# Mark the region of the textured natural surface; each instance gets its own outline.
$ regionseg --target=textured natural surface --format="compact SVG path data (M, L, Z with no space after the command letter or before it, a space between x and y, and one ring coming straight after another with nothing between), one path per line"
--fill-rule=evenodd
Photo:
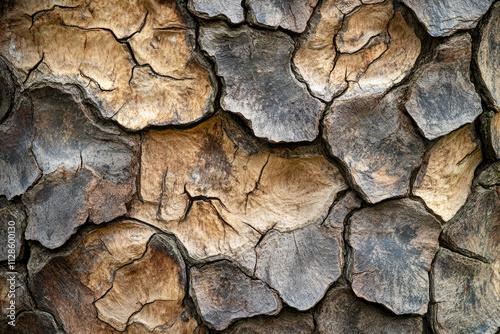
M299 40L299 47L293 60L298 72L308 85L313 95L323 100L328 101L341 94L349 87L353 87L354 91L344 95L345 99L353 99L358 95L370 95L382 92L402 80L412 67L420 51L420 41L399 12L394 13L392 1L369 1L374 4L364 5L353 10L355 6L362 4L355 1L341 1L325 0L312 18L309 28Z
M223 22L201 26L199 40L202 48L214 59L217 65L217 74L224 79L225 85L221 99L221 105L223 109L242 115L250 124L256 136L264 138L274 142L288 142L311 141L315 139L319 132L318 127L323 105L320 101L309 95L305 85L297 80L291 70L290 61L293 50L293 41L286 33L265 31L244 27L231 29Z
M496 113L489 111L482 113L480 120L481 120L481 133L483 137L483 141L486 148L485 154L488 158L492 160L496 160L500 159L500 113Z
M246 0L246 3L249 9L248 18L251 23L258 25L275 29L279 27L288 30L299 33L303 32L311 14L318 0Z
M266 282L279 293L285 303L299 310L306 310L314 306L324 295L328 287L340 277L342 268L343 256L341 248L342 244L342 225L336 229L323 228L319 226L313 225L299 230L283 233L273 231L267 234L258 245L257 252L256 276Z
M249 137L231 118L220 114L198 126L188 130L149 131L143 136L142 147L140 191L142 201L133 201L132 216L150 223L164 230L175 234L187 247L189 256L198 261L217 258L226 258L236 260L253 272L256 257L253 249L262 235L272 228L282 232L294 230L322 221L327 215L330 207L338 193L347 187L337 167L321 155L312 150L307 153L267 148ZM181 149L183 154L175 154Z
M183 260L172 239L165 236L156 236L152 228L136 223L124 221L92 231L77 244L72 244L69 251L58 254L47 254L40 252L32 257L28 266L31 273L30 282L34 296L43 308L57 315L62 321L64 330L73 333L113 333L126 330L131 333L136 333L138 328L145 328L150 331L157 327L169 328L175 325L180 330L193 330L198 326L193 318L185 322L179 320L184 312L182 304L186 287L186 273ZM64 285L66 293L60 295L59 288ZM78 298L78 305L72 305L74 298ZM70 279L75 275L77 280Z
M485 95L489 98L487 102L491 105L498 111L500 111L500 81L498 78L498 72L500 69L500 60L498 56L500 45L500 20L497 19L500 15L500 4L496 3L492 7L489 17L481 33L481 40L477 56L477 63L480 70L481 76L484 81L485 87Z
M500 318L496 315L500 314L500 277L495 272L496 268L477 260L471 259L445 249L441 249L438 254L432 272L434 282L431 296L433 303L431 310L431 315L433 319L434 330L438 333L496 333L500 325Z
M0 2L0 333L41 334L332 334L339 333L500 334L500 0L5 0Z
M13 80L10 71L4 61L0 57L0 121L2 121L10 110L11 110L14 98L15 89Z
M314 334L314 320L312 315L307 313L302 313L284 310L278 316L272 317L251 318L247 320L239 321L222 333L227 334L281 334L285 333L308 334Z
M197 304L201 317L209 324L217 330L222 330L228 327L229 324L238 319L250 317L263 314L277 315L281 309L281 303L276 293L269 288L262 281L252 279L239 270L238 268L226 261L221 261L199 268L193 267L190 271L191 278L190 293Z
M223 1L215 0L190 0L188 3L190 10L197 15L203 18L213 18L219 16L229 20L233 24L241 23L244 19L244 12L241 0L227 0Z
M2 171L0 175L0 194L10 199L25 192L41 174L32 151L33 129L32 103L26 98L21 98L17 103L11 116L0 125L0 131L2 138L2 144L0 147L0 167Z
M455 214L465 202L470 193L471 185L474 174L476 168L482 160L482 154L479 142L472 126L466 126L453 132L439 140L428 152L427 162L419 170L413 191L415 195L421 197L425 202L427 206L446 221L452 218Z
M482 111L480 98L476 93L470 78L471 48L471 38L467 33L455 37L451 37L448 41L438 46L433 61L420 68L416 74L411 85L406 108L424 134L426 138L433 139L445 135L467 123L472 122ZM446 97L453 96L453 98Z
M183 124L196 122L212 110L211 102L215 94L214 80L210 78L207 63L195 52L195 38L194 23L185 9L173 0L161 1L151 0L132 2L119 6L114 2L99 0L87 4L82 0L66 1L32 1L20 3L8 3L4 6L1 24L6 32L0 38L0 52L21 71L23 80L28 79L31 84L48 81L60 81L79 84L100 107L99 111L104 117L113 119L129 129L138 130L152 124Z
M444 229L442 237L450 247L462 253L473 257L477 257L490 262L494 262L500 260L500 186L493 186L488 188L476 187L466 203L453 219L448 223Z
M423 2L418 0L403 0L403 2L413 10L419 19L426 27L430 35L435 36L448 36L459 30L474 28L479 20L486 12L494 0L432 0Z
M423 327L423 322L421 317L395 316L364 301L356 297L350 289L345 287L331 289L322 302L315 314L315 318L318 325L318 333L323 334L365 333L382 333L387 334L394 333L421 334Z
M408 117L404 115L398 107L400 100L398 93L390 93L382 98L360 98L355 101L344 101L334 102L324 120L325 130L325 137L334 156L338 158L349 170L354 182L354 186L369 203L375 203L390 197L403 196L409 193L410 176L414 169L420 165L424 149L422 140L416 133Z
M385 202L376 206L361 210L353 214L350 220L350 231L348 239L353 251L352 287L357 296L382 304L397 314L423 314L427 312L429 284L428 275L433 258L439 247L438 238L441 231L440 224L419 202L405 199Z
M125 133L116 127L97 123L91 114L92 110L86 108L77 100L73 100L72 96L57 89L45 88L32 91L30 95L32 102L32 109L19 109L19 117L31 119L32 123L26 126L26 132L32 136L26 141L30 143L30 150L36 159L35 173L39 167L43 175L37 184L22 196L28 212L28 226L26 232L26 239L38 241L48 248L60 247L88 218L97 224L111 220L126 213L125 203L129 201L135 189L134 175L137 171L136 153L138 148L137 137ZM18 136L15 145L26 145L22 137ZM61 198L67 199L65 203L61 203Z

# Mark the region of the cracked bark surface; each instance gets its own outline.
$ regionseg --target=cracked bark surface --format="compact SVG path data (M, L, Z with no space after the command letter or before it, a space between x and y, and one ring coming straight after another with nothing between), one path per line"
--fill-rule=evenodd
M323 334L362 333L382 333L386 334L393 333L400 333L417 334L422 333L423 327L422 317L396 316L373 305L366 302L359 298L347 287L335 287L329 291L314 315L316 320L318 333Z
M469 256L482 259L491 262L500 261L500 186L492 186L489 188L475 187L473 192L465 204L452 220L445 226L442 237L449 247Z
M195 49L195 24L184 7L177 5L174 0L163 2L153 0L132 2L125 4L115 1L92 0L87 3L83 1L53 2L49 0L50 5L40 1L18 4L9 3L5 6L1 24L8 32L0 42L0 51L21 73L31 86L44 81L76 83L85 88L85 92L98 106L102 116L113 119L128 129L139 130L149 125L186 124L196 122L212 111L211 104L215 96L215 81L210 72L208 65ZM118 15L121 20L109 19ZM203 94L192 94L196 91Z
M313 316L308 313L297 312L289 310L283 310L280 314L274 317L268 317L252 318L245 320L238 321L222 333L227 334L246 334L250 333L259 334L280 334L285 333L308 334L314 334L314 323Z
M229 21L234 24L242 23L245 19L241 0L227 0L222 2L215 0L189 0L188 4L188 8L196 15L203 18L216 18L221 17Z
M57 253L47 253L41 250L32 255L28 264L31 290L39 305L53 314L60 320L65 331L73 333L117 333L117 331L135 333L139 329L149 332L161 330L161 326L176 328L180 331L193 332L197 326L196 321L188 316L187 320L181 320L184 309L182 304L186 288L186 275L184 263L173 240L163 235L157 235L151 227L130 221L123 221L87 232L74 241L64 250ZM66 294L58 293L62 287Z
M186 269L182 258L173 240L164 236L154 235L148 244L146 253L139 259L115 271L112 288L103 296L94 303L97 310L99 319L109 324L119 331L124 331L129 324L138 323L143 324L150 332L159 326L170 327L179 320L179 315L183 312L182 303L186 288ZM193 331L197 324L193 319L189 325Z
M190 270L190 295L195 301L201 317L204 321L217 330L224 330L234 321L241 318L246 318L263 314L274 315L279 313L281 309L281 302L276 293L265 285L262 281L252 279L239 270L236 266L227 261L219 261L200 268L192 267Z
M355 9L330 0L322 1L321 6L312 17L307 31L299 38L299 47L293 60L298 72L308 85L313 95L327 102L342 94L341 99L351 100L359 96L368 96L380 93L402 80L409 72L420 52L420 41L406 22L398 8L395 13L392 2L388 1L363 5ZM318 60L311 62L310 58ZM348 92L344 93L349 88Z
M318 0L274 0L270 1L256 0L245 0L248 7L248 21L256 25L274 29L281 28L292 31L296 33L300 33L304 31L310 16L314 8L318 2Z
M480 122L481 126L480 131L482 136L482 140L486 149L485 152L486 157L492 160L496 160L500 159L500 113L489 112L487 111L482 114L480 118Z
M337 167L318 153L319 147L310 150L300 149L294 150L270 148L248 136L229 116L219 113L217 116L190 130L179 130L149 131L143 136L142 143L140 194L142 200L132 201L131 216L150 223L163 230L174 234L186 245L189 256L198 261L214 258L225 258L235 260L253 272L255 264L255 253L253 249L262 235L272 228L281 232L294 230L322 221L327 215L330 207L338 193L347 187ZM176 154L182 146L183 155Z
M480 144L471 124L455 131L445 136L436 143L427 153L426 163L419 170L413 189L413 194L422 198L430 209L444 220L447 221L453 217L465 202L470 192L471 185L475 170L482 160L482 154Z
M435 37L451 35L459 30L470 29L474 28L479 20L486 12L494 0L474 1L433 0L424 2L416 0L403 0L401 1L413 10L419 19L424 25L430 35Z
M0 122L3 120L11 109L14 102L15 92L15 88L14 83L11 72L3 60L0 57Z
M438 253L432 270L433 286L431 297L434 303L431 308L431 316L433 329L437 333L496 333L500 325L500 319L496 316L500 311L500 285L498 269L491 265L461 255L442 248Z
M360 98L354 101L334 101L324 120L325 131L324 136L333 155L339 159L349 171L355 188L369 203L376 203L391 197L404 196L409 193L410 176L414 169L420 165L424 152L423 140L416 134L410 121L403 113L399 107L401 100L401 91L394 91L381 98Z
M480 72L480 74L486 88L487 103L489 103L492 107L498 111L500 111L500 83L496 74L500 68L500 61L497 56L500 43L500 24L497 18L500 14L500 5L497 3L492 6L489 14L489 18L485 25L481 31L481 38L479 48L477 55L477 62Z
M331 228L312 225L302 229L283 233L272 231L266 234L256 249L257 259L255 275L277 291L285 303L292 307L302 311L312 308L324 295L328 287L340 277L343 268L342 239L343 226Z
M106 334L311 333L500 333L500 194L499 23L500 1L480 0L271 0L5 0L0 5L0 333ZM15 292L15 328L9 324L11 293Z
M352 289L356 295L372 302L382 304L396 314L426 314L429 301L429 282L428 273L431 268L431 263L439 247L438 238L442 228L435 217L427 212L421 203L408 199L389 201L355 212L350 219L350 232L347 239L352 249L353 264L352 271Z
M319 132L319 122L324 105L318 100L309 95L305 85L297 80L291 70L291 58L293 50L293 40L286 34L280 31L274 32L258 30L245 26L231 29L224 23L212 23L201 25L199 41L201 47L216 63L217 75L224 79L224 88L222 92L221 105L223 109L240 115L245 118L257 137L263 138L273 142L289 142L312 141L316 138Z
M482 111L480 98L475 91L474 86L470 80L471 46L471 37L467 34L452 37L447 41L437 47L432 62L423 66L416 72L409 89L408 98L405 105L407 110L427 138L431 140L447 134L474 120ZM445 98L454 95L453 99Z
M37 165L34 155L31 149L33 137L33 118L31 112L32 107L30 99L25 98L21 98L17 103L11 116L0 125L0 130L3 145L0 146L0 167L2 171L0 175L0 195L6 196L8 200L24 193L33 182L41 175Z
M22 98L20 106L6 123L5 136L9 144L0 149L6 157L3 161L8 172L16 166L21 168L12 171L12 174L1 174L8 178L4 181L10 192L5 191L8 199L20 191L27 191L21 196L28 212L28 225L26 229L26 239L39 241L48 248L56 248L64 244L80 225L84 224L88 219L97 224L111 220L126 213L125 203L130 201L135 189L134 176L137 170L137 136L127 134L115 126L103 124L92 117L92 107L85 104L76 97L58 88L46 87L30 91L28 95ZM61 198L66 198L67 202L62 205ZM18 190L12 194L12 188Z

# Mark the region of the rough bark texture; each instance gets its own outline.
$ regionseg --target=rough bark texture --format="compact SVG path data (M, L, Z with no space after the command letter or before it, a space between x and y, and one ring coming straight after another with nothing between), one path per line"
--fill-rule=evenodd
M500 4L496 3L492 7L487 21L484 28L481 31L481 39L477 57L477 61L481 76L484 81L485 94L487 97L487 102L498 111L500 111L500 84L497 73L500 69L500 60L498 56L500 41L500 23L498 19L500 15Z
M431 291L433 302L431 313L434 329L438 333L496 333L500 325L500 318L496 315L500 314L500 284L498 274L498 269L480 261L471 259L442 248L437 255L432 273L434 281L434 285Z
M226 328L234 321L238 319L251 317L262 314L268 314L273 315L278 313L281 309L281 303L276 293L269 288L262 281L252 279L239 270L236 266L226 261L221 261L199 268L193 267L190 271L191 280L190 289L190 294L195 301L199 310L201 316L204 321L217 330L222 330Z
M422 140L415 132L408 117L404 115L398 107L401 93L390 93L382 98L360 98L355 101L335 101L324 120L325 130L325 137L334 156L341 160L348 169L353 179L355 187L369 203L375 203L390 197L403 196L409 193L410 176L414 169L420 165L424 149Z
M430 35L435 36L448 36L459 30L474 28L479 20L486 12L494 0L471 1L437 0L432 0L424 2L417 0L403 0L403 2L413 10L419 19L426 27Z
M370 333L381 333L385 334L396 333L416 334L422 333L423 325L423 321L421 317L396 316L374 306L357 297L349 288L341 287L331 289L325 297L315 314L315 318L318 325L317 329L319 334Z
M419 170L413 191L415 195L421 197L425 202L427 206L446 221L453 217L465 202L471 190L471 185L474 174L476 168L482 160L482 154L480 145L472 126L466 126L440 139L428 152L427 162Z
M438 238L441 231L440 224L420 203L406 199L385 202L376 206L364 209L353 214L350 220L349 242L353 251L352 287L357 296L382 304L397 314L425 314L427 310L429 285L428 273L430 269L433 258L439 247Z
M485 154L488 158L492 160L496 160L500 159L500 113L496 113L489 111L485 111L481 116L481 133L483 137L483 142L486 149Z
M330 284L336 281L341 275L343 258L341 249L343 228L331 229L313 225L302 229L285 233L274 231L267 234L257 246L257 261L255 275L267 283L278 292L285 303L299 310L306 310L312 307L322 298Z
M280 27L284 29L299 33L303 32L311 14L318 1L319 0L246 0L246 3L249 9L248 18L249 22L261 26L268 28L276 28Z
M165 231L175 234L187 248L189 256L198 261L220 258L236 260L253 273L256 259L254 249L262 234L271 229L283 232L299 229L309 225L322 222L338 193L347 187L337 167L321 155L311 150L283 150L266 147L248 136L231 118L220 113L212 119L198 126L188 130L149 131L143 136L140 193L142 200L132 202L132 216L152 224ZM183 153L178 155L180 149Z
M228 20L234 24L240 23L244 21L244 12L241 0L228 0L224 1L212 0L189 0L188 5L190 9L194 14L203 18L213 18L220 17L224 18Z
M399 10L395 12L391 1L373 1L354 10L355 6L362 4L353 1L341 1L325 0L310 20L309 29L299 38L299 47L295 55L294 60L298 72L308 85L312 94L322 100L329 101L343 93L348 87L352 88L340 99L352 100L359 96L368 96L382 92L401 81L410 70L416 60L420 50L421 43L413 31L407 24Z
M308 313L301 313L288 310L284 310L276 317L256 318L239 321L222 333L227 334L280 334L285 333L308 334L314 334L314 320L312 315Z
M202 334L463 333L500 334L500 0L3 0L0 9L0 333L45 334Z
M225 23L215 23L201 26L199 42L201 46L215 61L217 65L217 74L224 79L225 84L221 101L221 105L223 109L242 115L250 124L256 136L264 138L274 142L288 142L311 141L315 139L319 132L318 127L323 105L320 101L310 96L304 84L298 81L291 70L290 61L293 50L293 41L286 33L264 31L245 27L230 29Z
M476 93L470 79L471 47L471 38L467 33L455 37L451 37L448 41L442 44L436 49L436 53L432 62L421 67L417 72L410 87L409 97L406 103L406 108L424 134L426 138L433 139L445 135L467 123L472 122L482 111L480 98Z

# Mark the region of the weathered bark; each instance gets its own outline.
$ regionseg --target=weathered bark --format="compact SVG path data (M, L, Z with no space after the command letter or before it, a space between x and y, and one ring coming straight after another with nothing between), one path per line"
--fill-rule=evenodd
M106 0L7 0L0 3L0 333L106 334L311 333L500 333L500 122L499 93L500 3L490 0ZM14 294L15 310L9 310Z
M225 85L221 102L222 109L242 115L246 119L256 135L274 142L289 142L312 141L318 136L321 113L324 107L321 102L309 95L305 85L297 80L291 70L290 61L293 50L293 40L287 35L281 32L272 32L257 30L247 27L240 27L232 30L225 23L214 23L201 26L199 41L201 46L215 61L218 75L224 79Z
M91 106L86 107L75 97L59 89L47 87L31 91L29 95L33 107L18 110L17 118L32 120L23 127L23 134L19 135L14 128L9 129L15 137L15 145L29 152L26 157L32 156L36 164L32 170L35 176L39 168L44 176L22 196L28 212L28 226L26 230L26 239L38 241L48 248L56 248L65 243L78 227L85 223L88 219L97 224L111 220L126 213L125 204L130 201L135 190L135 176L137 169L138 137L124 132L117 127L107 126L93 119Z
M276 28L280 27L284 29L299 33L303 32L311 14L318 1L319 0L245 0L249 8L248 19L253 24L269 28Z
M496 315L500 314L500 299L498 269L492 268L492 265L468 258L445 249L441 249L438 254L432 271L433 283L432 296L433 304L431 311L432 326L437 333L496 333L500 325L500 318Z
M317 329L319 334L367 333L398 333L417 334L422 333L423 325L422 317L395 316L366 302L356 297L349 288L338 287L330 290L315 313L315 318L318 325Z
M417 0L404 0L402 1L413 10L421 22L426 26L427 30L431 36L448 36L459 30L474 28L481 17L487 11L493 0L475 1L433 0L424 2Z
M256 334L281 334L285 333L308 334L314 334L314 320L312 315L308 313L296 312L288 310L283 310L278 316L272 317L251 318L246 320L239 321L223 332L226 334L247 334L251 333Z
M353 11L354 7L361 4L354 1L349 1L342 3L331 0L325 0L313 16L308 29L299 39L299 47L293 60L298 72L308 85L313 95L325 101L329 101L343 93L342 99L353 100L358 96L368 96L380 93L401 81L410 70L420 52L420 41L405 21L400 11L394 12L392 2L372 1L368 4L360 7ZM344 93L348 87L352 89Z
M139 130L149 125L186 124L198 121L211 112L216 86L206 63L195 50L195 24L185 9L173 0L161 1L150 0L125 3L113 1L93 1L88 4L82 0L65 1L33 1L22 3L9 3L4 7L1 24L7 32L0 38L0 52L21 71L23 81L28 78L28 84L51 81L79 84L96 103L102 116L113 119L125 127L134 130ZM35 72L29 73L35 67Z
M438 239L441 229L439 222L418 202L406 199L385 202L370 208L366 208L354 213L350 220L350 231L348 240L352 248L353 265L352 270L352 288L356 295L370 301L382 304L397 314L426 314L429 300L429 284L428 273L431 267L431 263L439 247Z
M221 17L230 21L231 23L236 24L240 23L244 21L244 13L241 0L228 0L224 1L212 0L189 0L188 6L192 12L199 16L203 18L216 18Z
M488 112L484 112L481 116L481 132L484 145L486 149L485 154L488 158L492 160L496 160L500 159L500 113Z
M31 291L39 306L55 315L66 332L77 333L117 333L117 330L134 333L139 325L152 333L155 327L170 327L177 323L180 331L192 332L197 326L196 321L188 316L187 321L181 321L181 317L185 317L183 303L186 286L186 270L183 260L172 239L163 235L156 235L153 229L144 225L127 221L123 221L87 233L84 237L74 240L65 251L54 253L38 252L31 256L29 266Z
M445 135L474 120L482 111L480 98L476 93L470 78L471 48L471 37L467 34L452 37L446 42L437 47L433 61L421 67L416 73L409 90L409 96L405 107L421 129L426 138L433 139Z
M421 139L415 132L410 121L401 111L398 106L401 99L400 92L386 94L384 98L360 98L355 101L335 101L324 119L325 131L325 137L334 156L340 159L350 172L356 188L368 202L375 203L391 197L403 196L409 193L410 176L414 169L420 165L424 152L424 147Z
M273 315L278 314L281 309L281 303L276 293L266 286L262 281L254 280L247 276L231 263L227 261L220 261L200 268L192 267L190 270L191 281L190 282L190 293L196 304L201 316L204 321L217 330L224 330L235 320L263 314Z
M209 259L230 259L244 265L250 273L254 271L255 253L253 249L263 233L272 228L281 232L290 231L323 221L337 194L347 187L336 166L312 149L308 152L271 149L248 137L230 118L220 114L198 126L188 130L149 131L143 136L142 147L140 193L142 201L133 201L131 216L150 223L177 236L186 247L190 257L197 261L205 261Z
M500 23L498 19L500 12L500 5L497 3L492 6L490 11L488 20L481 31L481 38L477 58L477 62L486 91L487 102L498 111L500 111L500 81L497 74L500 67L500 61L498 57L498 47L500 44ZM489 1L485 1L487 4Z
M452 218L462 206L470 193L471 185L474 174L476 168L482 160L482 154L480 144L472 126L466 126L453 132L439 140L428 152L427 162L421 167L415 182L413 190L414 195L421 197L425 202L427 206L446 221Z
M328 287L340 277L342 270L343 255L342 250L342 236L343 228L334 229L313 225L299 230L283 233L271 231L262 239L257 248L257 261L255 275L267 283L279 293L284 302L290 306L303 311L311 308L323 297Z

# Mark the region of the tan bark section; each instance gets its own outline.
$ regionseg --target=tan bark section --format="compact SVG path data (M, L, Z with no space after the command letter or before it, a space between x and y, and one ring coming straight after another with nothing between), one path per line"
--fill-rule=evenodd
M338 48L341 53L353 53L359 51L362 47L366 45L371 38L384 32L387 28L387 24L393 15L393 6L391 1L385 1L384 3L372 5L363 6L345 18L345 22L344 26L335 39Z
M206 65L195 51L195 39L194 24L188 15L174 1L136 0L130 2L95 0L87 2L82 0L65 2L39 1L6 6L0 25L8 32L0 38L0 53L16 67L21 81L28 79L27 84L35 84L40 81L49 81L77 83L86 87L87 94L94 99L104 117L113 119L128 129L139 130L149 125L182 124L195 122L211 111L211 103L215 91ZM27 15L33 15L32 21Z
M95 302L99 318L112 326L116 329L122 331L126 329L129 323L136 322L144 324L149 330L153 330L156 326L174 323L182 312L182 303L185 293L185 269L178 261L168 248L166 242L159 237L151 241L146 252L142 258L119 269L115 273L112 288L100 299Z
M471 126L466 126L449 134L437 142L428 153L428 163L420 169L413 191L415 195L420 197L426 202L427 206L446 221L452 218L463 205L471 191L471 185L474 174L476 168L482 160L482 154L479 142Z
M323 2L320 8L311 19L309 28L301 38L298 50L294 58L294 62L299 73L308 85L311 91L316 97L329 101L343 93L342 99L351 99L361 96L376 94L384 91L402 80L409 72L413 66L420 52L420 41L413 31L406 23L400 11L395 12L391 1L386 1L381 3L367 4L356 7L350 7L332 0L328 0ZM352 11L348 15L344 15L348 11ZM345 92L349 86L353 87Z
M43 308L60 319L65 331L73 333L116 333L125 331L127 333L158 333L170 328L175 328L177 333L192 333L198 325L194 319L184 312L183 301L186 290L186 270L183 260L172 239L163 235L157 235L151 227L129 221L122 221L90 232L69 244L67 249L59 252L47 254L35 252L30 259L29 268L33 294Z
M272 228L281 231L294 230L323 220L338 192L347 188L336 166L320 155L311 153L273 152L263 147L256 153L253 140L249 142L235 137L244 135L227 117L221 114L190 130L148 131L143 138L140 194L143 200L133 202L131 215L175 234L185 245L190 256L197 260L213 257L229 257L243 262L250 261L250 269L255 257L253 249L261 234Z

